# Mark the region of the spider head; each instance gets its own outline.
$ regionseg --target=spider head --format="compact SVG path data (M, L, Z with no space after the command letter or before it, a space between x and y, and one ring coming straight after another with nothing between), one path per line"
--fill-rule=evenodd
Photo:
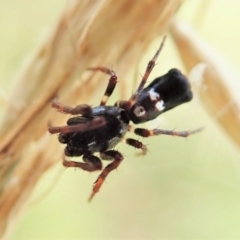
M190 85L187 78L177 69L172 69L167 72L169 73L157 78L152 82L141 92L136 95L136 99L134 104L132 105L130 109L126 110L128 116L130 120L134 122L135 124L142 123L155 119L158 115L175 107L186 102L189 102L192 98L192 94Z

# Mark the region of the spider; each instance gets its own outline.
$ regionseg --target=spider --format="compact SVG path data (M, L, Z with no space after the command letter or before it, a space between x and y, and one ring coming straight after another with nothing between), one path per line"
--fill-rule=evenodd
M78 115L68 119L66 126L55 127L50 125L48 131L51 133L59 133L58 138L59 142L66 145L62 164L66 167L71 167L80 168L89 172L102 170L102 164L101 159L112 161L106 166L98 177L94 184L92 192L89 198L89 202L99 190L109 173L118 167L123 160L123 155L118 151L113 148L121 141L146 153L147 147L140 141L130 138L125 138L126 132L131 131L142 137L149 137L163 134L175 136L186 137L201 130L199 129L188 131L173 131L158 129L149 130L142 128L135 128L129 123L140 124L155 119L158 115L192 99L192 94L190 85L186 77L178 69L171 69L164 75L153 80L148 86L144 88L148 78L163 47L166 37L165 35L158 49L153 57L149 62L141 81L136 91L128 100L116 102L114 106L106 105L115 88L117 81L117 77L114 71L104 67L93 67L88 69L94 71L100 71L110 76L106 90L99 106L93 107L86 104L81 104L74 107L67 106L55 100L52 103L52 107L65 114ZM83 162L70 161L65 158L70 157L82 156ZM100 157L95 156L94 153L99 153Z

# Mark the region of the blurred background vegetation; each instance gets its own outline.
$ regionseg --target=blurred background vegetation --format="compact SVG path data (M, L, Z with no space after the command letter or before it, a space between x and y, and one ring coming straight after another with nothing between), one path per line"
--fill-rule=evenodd
M204 131L185 140L166 136L161 136L144 140L150 150L146 157L136 157L137 150L120 143L117 148L124 154L125 159L117 170L109 175L107 181L91 204L87 204L87 199L98 173L87 173L80 170L66 169L61 165L61 161L43 175L32 195L29 206L19 218L12 239L190 239L220 239L240 238L240 157L238 148L216 123L214 119L207 114L196 97L192 102L177 108L159 117L159 121L146 126L159 126L164 129L186 130L204 126ZM1 31L0 46L0 81L3 92L8 93L11 83L25 57L32 51L53 25L66 4L65 0L39 1L32 1L28 0L16 1L0 0L0 27ZM240 38L240 32L237 28L240 24L240 2L236 0L209 1L193 0L185 0L177 14L178 18L187 21L214 50L223 56L227 64L240 76L240 50L239 46ZM169 37L155 69L151 75L151 79L165 72L171 67L183 68L180 58L173 43ZM140 67L137 71L143 72L147 62L153 54L159 43L160 39L156 39L143 59ZM240 82L232 78L226 83L233 91L240 88ZM91 104L98 104L100 100L98 96ZM110 103L119 96L116 92ZM118 75L121 81L121 71Z

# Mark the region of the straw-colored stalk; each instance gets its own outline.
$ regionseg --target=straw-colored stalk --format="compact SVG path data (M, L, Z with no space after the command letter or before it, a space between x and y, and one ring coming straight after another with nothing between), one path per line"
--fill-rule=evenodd
M197 74L192 74L192 83L199 95L201 101L206 110L225 131L229 136L237 145L240 149L240 108L237 102L234 98L234 94L230 90L227 84L234 74L232 72L227 66L223 64L223 60L221 61L219 56L211 50L211 48L196 34L192 28L186 24L182 23L178 21L174 21L171 28L172 35L176 43L178 50L188 72L189 72L195 67ZM201 83L193 80L196 79L201 79Z
M50 137L47 131L47 124L49 120L56 125L64 124L67 116L57 113L51 107L51 101L55 98L68 105L74 105L81 103L89 103L90 98L97 92L103 92L108 76L97 73L86 72L87 67L101 65L112 67L112 63L125 77L130 69L134 68L153 39L167 31L171 19L182 1L178 0L121 1L105 0L90 0L86 1L70 0L67 4L59 20L48 36L26 62L15 80L0 128L0 143L1 149L0 162L1 166L0 173L0 235L4 236L9 229L13 227L13 222L19 212L23 207L37 182L45 171L55 163L60 163L62 156L61 146L57 141L56 137ZM126 83L122 80L118 85L122 90L126 88ZM131 88L129 80L127 86Z

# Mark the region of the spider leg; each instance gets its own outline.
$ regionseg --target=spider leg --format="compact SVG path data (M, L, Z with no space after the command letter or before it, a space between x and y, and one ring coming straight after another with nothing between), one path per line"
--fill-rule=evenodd
M199 128L194 130L184 131L165 130L161 129L156 129L150 130L142 128L134 128L136 129L131 128L131 132L132 130L136 135L144 137L156 136L159 135L166 135L182 137L186 138L187 137L190 135L194 134L201 131L204 128Z
M145 155L147 151L147 149L146 145L145 145L141 142L137 140L130 138L126 138L128 139L123 139L122 142L124 142L129 145L135 148L140 149L142 150L142 154Z
M64 154L63 161L63 166L67 167L71 167L80 168L86 171L92 172L93 171L101 170L102 168L102 164L101 160L97 157L93 155L89 154L85 154L87 155L83 155L83 161L85 162L81 162L69 161L67 160L65 155Z
M81 114L83 116L89 116L91 114L92 110L91 106L90 106L86 104L77 105L77 106L73 108L73 107L68 106L61 103L56 100L53 100L52 105L52 107L57 109L59 112L67 114L76 115Z
M101 151L100 155L103 160L113 160L113 162L107 165L97 179L94 184L94 186L91 194L89 198L89 201L91 201L94 196L99 190L106 178L110 172L118 167L120 163L123 159L123 157L121 153L117 151L113 150L108 150L110 151L102 152Z
M164 44L166 37L167 36L164 36L162 41L158 49L153 57L149 62L146 69L141 81L136 91L131 97L128 101L119 101L115 104L118 106L125 109L130 109L135 103L139 95L142 91L146 82L147 82L148 78L154 67L157 59L164 45Z
M96 117L89 121L89 122L72 125L62 126L51 126L49 123L48 128L49 133L53 134L58 133L68 133L77 132L81 132L97 128L104 125L106 122L104 118L105 117Z
M101 71L109 75L110 75L110 77L108 85L106 89L103 97L100 104L102 106L106 105L107 102L109 97L111 96L114 90L117 83L117 77L114 71L110 69L103 67L91 67L93 68L88 68L88 70L97 71Z
M164 41L165 43L166 36L164 36L162 41L159 47L154 56L149 62L146 69L141 81L138 88L136 92L132 97L133 98L135 97L133 96L139 93L143 90L145 84L151 72L155 65L157 59L164 45Z

